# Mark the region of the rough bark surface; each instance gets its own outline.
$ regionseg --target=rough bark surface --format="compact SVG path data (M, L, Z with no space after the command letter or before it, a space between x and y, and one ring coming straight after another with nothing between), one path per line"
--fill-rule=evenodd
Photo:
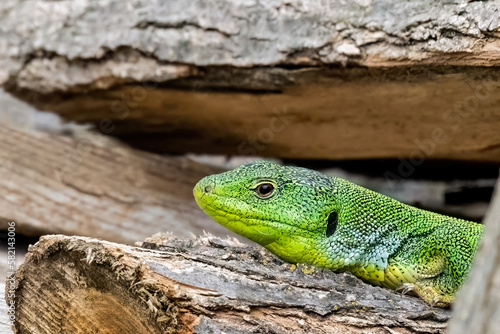
M81 0L68 2L7 0L2 2L0 10L4 40L1 50L2 61L11 66L1 66L3 80L13 78L19 86L48 92L78 85L106 86L103 77L121 77L123 81L167 80L189 74L189 69L198 66L217 66L226 65L239 67L287 65L354 64L368 66L383 66L411 64L482 65L500 65L498 30L500 26L499 3L495 1L473 2L451 2L446 5L428 0L395 3L389 0L374 2L369 1L345 2L334 0L319 1L275 0L265 2L218 0L209 4L197 0L128 1L126 6L119 0ZM126 50L135 50L142 64L135 70L127 57L121 58ZM87 65L80 60L95 60L86 76L80 77L78 69L82 70ZM65 71L54 78L52 73L55 68ZM156 60L167 63L165 67L158 67ZM114 65L119 65L117 73L113 73Z
M273 155L294 158L358 159L363 158L425 157L500 162L500 115L497 108L500 91L499 1L450 2L445 4L428 0L397 2L388 0L347 2L338 0L211 1L157 0L127 0L25 1L5 0L0 6L0 85L44 110L53 110L72 120L93 122L105 132L121 137L140 147L165 152L201 151L200 141L205 152Z
M15 299L17 307L15 333L60 333L89 333L97 330L101 333L329 333L440 333L444 331L450 311L430 308L418 299L366 284L349 274L337 274L308 267L297 267L281 261L263 249L241 244L234 239L221 239L208 236L187 240L179 240L169 236L156 236L148 240L139 248L82 237L56 236L43 236L39 243L31 247L26 260L16 274L18 287Z
M500 179L499 179L494 197L484 221L485 225L485 234L469 278L458 296L453 320L450 325L450 329L449 333L455 334L478 333L489 334L500 333L500 242Z
M86 235L119 242L131 242L162 231L188 236L192 233L201 234L205 229L221 236L232 234L221 226L212 222L194 203L192 189L198 180L219 170L184 158L163 157L130 149L98 134L84 132L77 134L77 138L49 135L35 132L26 133L0 126L0 187L2 191L0 226L1 230L7 230L7 221L15 221L17 234L34 235L57 233Z

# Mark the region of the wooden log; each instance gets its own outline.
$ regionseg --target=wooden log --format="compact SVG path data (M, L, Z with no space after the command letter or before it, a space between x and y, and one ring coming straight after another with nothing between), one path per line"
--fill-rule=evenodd
M0 20L5 42L0 43L0 84L16 95L44 110L52 110L71 120L93 123L104 132L118 136L138 147L163 152L199 152L253 154L294 158L350 159L411 157L418 164L423 159L451 159L500 163L500 139L497 97L500 93L499 3L494 1L450 2L446 6L429 0L417 0L409 2L379 1L346 2L338 0L249 2L216 0L207 5L199 1L165 0L154 2L127 0L69 2L37 1L5 1L0 4Z
M339 274L305 266L297 266L284 263L260 247L244 245L233 239L221 239L209 236L180 240L167 235L157 235L143 243L141 248L112 243L90 238L53 235L43 237L35 246L31 246L26 260L15 276L17 287L15 296L16 308L15 333L92 333L185 333L426 333L443 333L450 314L448 310L430 308L418 299L366 284L348 273Z
M500 178L496 187L495 193L484 221L485 225L485 235L483 239L475 261L469 278L458 296L456 307L454 311L454 318L450 324L450 329L449 333L458 334L475 333L492 334L500 332L500 283L499 279L500 275L500 245L498 241L500 237Z
M188 236L192 233L199 234L205 230L221 236L232 234L221 226L212 222L195 204L191 190L199 179L220 170L183 158L163 157L130 149L99 134L88 132L80 132L76 138L43 134L35 132L27 133L0 126L0 186L3 195L0 204L0 229L7 230L7 221L15 221L17 234L36 235L48 233L79 234L121 242L131 242L162 231Z

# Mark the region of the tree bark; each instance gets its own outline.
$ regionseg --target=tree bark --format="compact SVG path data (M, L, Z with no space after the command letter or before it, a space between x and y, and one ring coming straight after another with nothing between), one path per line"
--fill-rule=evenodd
M450 2L445 5L429 0L398 2L388 0L347 2L338 0L312 1L240 1L220 0L209 2L176 0L150 1L121 0L60 2L47 0L25 1L5 0L0 5L0 41L0 82L11 92L42 109L54 111L69 119L94 123L103 132L117 136L138 147L163 152L201 152L270 155L291 158L342 159L411 157L416 162L429 158L500 162L500 139L497 97L500 93L499 3L495 1Z
M487 214L484 221L485 227L485 233L469 278L458 296L453 320L451 321L449 333L458 334L475 333L492 334L500 332L500 257L500 245L498 241L500 238L500 178L497 183L495 194Z
M156 236L143 243L141 248L112 243L91 238L54 235L42 237L40 242L30 248L27 258L15 276L17 287L15 298L16 308L15 333L89 333L93 332L108 333L308 333L443 333L450 314L448 310L430 308L418 299L366 284L347 273L340 274L304 266L297 266L284 263L263 249L242 244L233 239L221 239L208 236L181 241L170 236Z
M0 229L7 230L7 221L15 221L17 234L34 235L57 233L93 236L113 241L130 243L158 232L173 232L180 236L188 236L192 233L201 234L205 230L221 236L232 235L230 231L212 221L197 207L192 194L193 186L203 177L221 170L198 163L186 158L163 157L130 149L99 134L84 132L78 133L76 138L49 135L35 132L25 133L0 126L0 185L3 195L0 204Z

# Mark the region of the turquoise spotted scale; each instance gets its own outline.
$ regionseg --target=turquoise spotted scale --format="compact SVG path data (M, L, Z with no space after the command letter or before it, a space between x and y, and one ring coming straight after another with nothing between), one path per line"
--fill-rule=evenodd
M307 263L339 272L348 271L371 284L393 289L403 289L419 296L428 303L440 307L447 307L453 302L455 294L467 276L483 231L483 225L415 208L337 177L332 177L308 169L281 165L265 161L256 161L227 172L209 176L201 180L194 189L194 195L197 203L212 219L234 232L260 244L279 257L291 263Z

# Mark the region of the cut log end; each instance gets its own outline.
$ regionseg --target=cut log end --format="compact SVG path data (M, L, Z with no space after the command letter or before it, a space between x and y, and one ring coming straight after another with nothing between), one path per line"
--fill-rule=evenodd
M15 333L155 333L159 332L170 333L175 320L171 312L165 312L165 308L173 308L173 304L156 296L154 291L148 290L148 284L141 280L141 264L126 258L123 262L117 260L123 257L123 251L118 247L111 247L96 240L79 238L72 239L60 236L42 238L36 246L31 247L25 263L17 273L18 293L16 297L17 311Z

